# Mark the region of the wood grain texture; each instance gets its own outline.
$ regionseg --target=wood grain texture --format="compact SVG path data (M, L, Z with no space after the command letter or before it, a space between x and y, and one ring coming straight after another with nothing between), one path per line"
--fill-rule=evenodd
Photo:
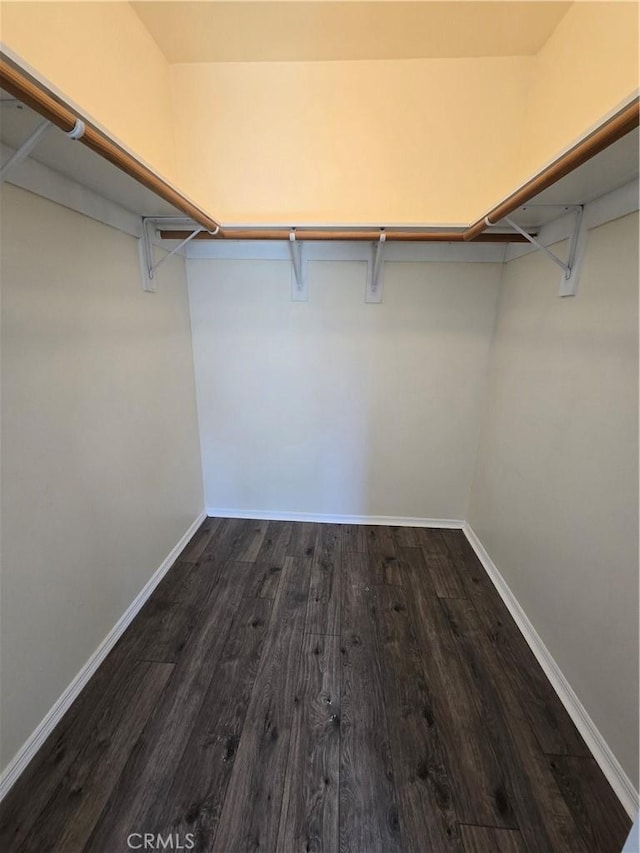
M216 518L206 518L191 539L183 551L180 557L182 562L196 562L201 556L203 552L216 532L220 527L222 523L222 519Z
M240 545L233 553L233 560L240 562L255 562L262 549L269 532L269 522L262 520L253 521L249 520ZM288 524L284 529L286 537L289 533L290 527Z
M422 548L426 556L430 556L449 557L449 552L442 530L433 528L419 528L414 530L418 546Z
M274 850L277 839L294 706L294 700L309 585L309 559L288 557L285 562L248 710L212 850L218 853L259 849Z
M433 686L433 715L439 726L451 767L451 782L458 818L467 823L515 828L516 824L512 804L512 793L507 784L505 775L486 730L479 709L481 702L477 685L469 676L461 660L439 599L431 595L432 583L418 561L402 562L407 572L406 585L413 591L406 601L417 638L427 679Z
M603 786L601 771L592 757L555 756L548 759L549 765L583 839L585 853L617 853L623 846L629 831L629 819L622 806L608 786Z
M191 736L175 770L172 783L166 795L165 805L158 811L162 822L152 827L154 831L166 834L175 833L186 838L187 832L195 835L197 849L208 849L213 843L240 739L272 611L272 600L243 598L235 616L217 668L194 724Z
M299 522L292 525L291 535L287 549L287 556L298 556L313 557L316 543L318 528L317 524L309 522Z
M564 754L582 756L589 756L588 749L565 708L559 701L556 693L540 667L524 637L515 623L462 531L452 530L443 530L442 535L446 542L453 560L457 563L458 571L467 595L473 602L481 624L517 694L543 751L555 755ZM526 672L527 678L521 677Z
M288 522L280 522L268 521L263 531L260 547L257 551L254 559L255 563L254 577L247 591L247 595L259 597L274 598L278 588L281 573L288 553L293 524Z
M198 623L209 596L218 579L221 566L206 560L194 563L179 561L165 577L141 610L133 624L128 627L116 647L115 652L124 661L128 659L173 662L177 661Z
M117 704L134 667L135 663L119 654L115 648L101 665L30 763L17 782L0 804L0 849L18 850L24 839L33 831L39 815L47 806L59 786L64 786L64 781L86 741L90 739L112 703Z
M420 594L432 598L437 597L436 590L432 577L427 568L424 554L421 548L407 547L400 547L399 552L401 564L400 569L404 577L404 583L408 592L413 592L414 587L410 583L406 583L412 579L418 578L420 584L419 588Z
M289 240L290 230L262 228L257 229L231 228L225 229L215 236L205 231L198 234L194 239L199 240L229 239L238 240ZM326 229L316 230L306 229L296 231L298 240L319 241L325 240L378 242L381 230L355 230L339 231ZM463 242L465 231L399 231L386 230L386 240L392 242ZM475 237L475 241L483 243L510 242L522 243L527 242L525 237L515 232L501 231L482 233ZM161 229L160 234L162 239L183 240L192 232L176 229ZM535 232L530 236L536 236Z
M220 579L212 591L210 605L185 653L176 665L151 719L137 743L117 786L86 848L92 851L106 850L109 844L126 849L126 835L145 826L153 827L162 822L163 793L170 784L219 661L236 611L240 604L252 567L250 563L232 563L220 574Z
M452 559L442 531L434 529L420 529L418 539L423 552L427 569L432 581L437 596L444 598L464 598L467 594L460 576L457 561Z
M341 526L334 524L319 524L311 569L311 578L305 630L307 633L326 634L340 634L340 626L342 535Z
M433 709L434 702L433 689L426 679L407 605L405 590L382 586L376 592L376 621L379 653L381 658L384 699L389 721L389 734L395 774L395 786L398 796L405 851L444 853L463 850L451 789L450 772L445 749Z
M526 853L521 834L518 830L496 829L498 828L461 825L465 853Z
M345 553L351 552L362 553L366 553L367 549L367 540L365 526L357 524L346 524L342 526L343 545Z
M265 522L246 519L222 519L218 534L210 540L202 553L201 559L211 560L217 564L224 563L230 560L236 562L254 562L266 535Z
M373 582L379 584L402 585L402 573L400 569L397 544L392 529L388 527L376 526L365 526L367 546L367 552L371 559L371 565L373 572Z
M396 527L392 527L391 530L395 543L398 548L407 547L419 547L419 540L416 528L398 526Z
M399 556L396 554L392 556L373 555L373 572L378 584L401 586L403 574L401 570Z
M340 851L354 853L391 853L402 850L399 815L389 740L387 714L384 702L382 664L377 648L376 619L376 589L368 585L369 561L367 555L353 554L348 565L349 579L343 583L343 633L341 649L342 664L340 786Z
M631 823L584 745L461 531L211 519L200 529L172 568L0 806L0 846L12 853L114 853L125 849L129 832L146 832L195 839L195 850L222 853L348 853L617 853Z
M290 522L269 521L266 528L263 541L256 558L259 562L270 562L282 566L288 554L290 541L294 524Z
M584 844L566 802L560 792L518 700L479 624L473 604L468 600L451 599L439 601L445 612L467 677L475 683L477 690L476 699L486 735L499 759L510 794L510 803L527 850L531 853L576 853L584 849Z
M173 664L139 662L133 666L117 693L113 694L100 717L89 733L74 761L54 795L39 815L26 841L18 848L21 853L43 853L47 851L63 851L70 853L82 851L108 799L122 772L131 751L146 724L173 669ZM79 809L80 796L83 804Z
M264 562L260 560L255 563L253 568L252 579L247 591L248 597L258 597L273 600L276 596L284 563L284 557L280 564L273 561L268 561Z
M333 853L338 850L340 722L340 637L333 635L320 635L306 634L303 641L297 687L295 694L291 741L285 780L277 850L302 850L311 853Z

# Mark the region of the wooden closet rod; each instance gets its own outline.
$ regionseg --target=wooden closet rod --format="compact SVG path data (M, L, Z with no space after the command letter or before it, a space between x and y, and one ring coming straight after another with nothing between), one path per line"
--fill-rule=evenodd
M77 116L39 82L33 79L9 62L5 56L0 55L0 87L50 121L65 132L69 132L74 128L77 118L82 118L85 124L85 131L80 141L190 218L209 231L218 231L219 224L195 205L187 200L174 188L100 131L95 128L81 116Z
M386 241L415 242L520 242L526 239L520 234L483 233L489 224L494 224L528 202L535 196L638 126L639 122L639 102L637 98L591 134L548 166L464 231L385 231ZM86 131L80 139L83 143L210 232L216 235L203 232L195 239L270 240L287 240L291 232L285 229L224 229L214 220L146 166L85 120ZM32 78L0 53L0 87L5 90L67 133L75 127L77 116L40 82ZM298 240L349 240L375 242L380 238L380 230L349 231L345 230L297 229ZM178 231L160 231L166 239L184 239L190 232Z
M297 240L303 241L354 241L377 242L381 234L381 230L354 231L311 229L296 229ZM446 231L434 232L402 231L384 230L386 242L464 242L464 231L450 232ZM236 240L288 240L291 230L279 229L225 229L223 239ZM474 242L494 243L507 242L527 242L525 237L517 233L488 232L480 235ZM189 231L164 229L160 231L161 239L182 240L189 236ZM198 240L219 239L201 231L194 239Z
M495 224L522 206L527 204L530 200L578 167L617 141L629 132L638 127L640 114L639 99L635 98L633 102L627 105L593 132L548 166L543 169L525 184L469 227L464 233L464 241L475 240L491 224Z

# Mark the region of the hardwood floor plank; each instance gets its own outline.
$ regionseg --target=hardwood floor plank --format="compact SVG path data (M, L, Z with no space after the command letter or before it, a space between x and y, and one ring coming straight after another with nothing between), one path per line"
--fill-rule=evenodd
M424 554L421 548L407 547L399 548L400 567L403 577L403 581L402 585L409 589L416 578L420 578L420 594L425 595L429 597L436 598L436 590L431 575L428 570L426 564Z
M498 829L490 827L484 827L461 825L465 853L526 853L521 834L518 830Z
M616 853L630 825L627 818L461 531L208 519L162 582L0 805L0 848L17 853L113 853L127 849L126 838L132 832L195 834L196 850L219 853L329 853Z
M339 846L338 823L340 724L340 637L306 634L303 641L297 687L294 699L294 711L290 749L285 777L284 792L276 851L307 851L311 853L337 853Z
M394 539L393 533L390 527L379 525L364 525L364 529L367 547L367 552L371 555L386 557L393 557L397 556L397 548Z
M118 666L120 661L111 654L106 659L30 763L19 779L0 804L0 849L13 851L18 849L32 828L39 815L46 807L74 763L82 748L83 743L90 739L113 700L121 693L131 676L132 666Z
M512 795L513 809L528 853L579 853L584 850L584 844L568 808L558 788L521 706L490 644L482 630L473 603L462 599L440 600L440 605L445 611L468 677L474 680L486 736L491 742L506 776Z
M117 644L113 653L126 659L166 662L176 662L201 617L202 610L219 576L220 566L205 560L194 563L178 562L171 568Z
M399 555L391 556L371 555L370 559L374 562L372 568L376 583L386 585L401 586L403 574L400 564Z
M463 535L462 531L428 528L419 528L415 530L419 546L422 550L428 570L431 576L437 597L448 598L467 597L467 593L462 582L459 572L459 562L448 546L445 534L456 533Z
M243 534L240 546L232 552L231 558L235 561L240 562L255 562L263 546L264 541L268 534L268 529L269 522L265 520L246 520L245 528Z
M342 564L341 571L340 623L342 636L345 637L359 631L371 639L375 639L375 586L371 559L368 553L352 552Z
M543 751L551 755L566 754L580 756L590 756L589 750L536 659L530 648L462 531L448 530L442 533L452 554L459 564L459 573L469 597L475 605L480 621L518 696Z
M374 662L371 645L359 643L353 637L343 642L344 653L342 659L342 707L340 777L340 851L388 853L402 849L397 801L393 785L393 778L385 714L380 701L382 693L380 673Z
M417 529L412 527L399 526L395 526L391 528L393 538L397 548L410 547L419 547L419 541Z
M369 555L352 553L345 571L349 573L342 586L342 620L343 632L341 648L341 692L340 809L340 853L394 853L402 850L400 824L389 740L387 715L385 710L380 656L377 652L377 639L375 626L376 588L368 585Z
M255 563L254 578L247 590L247 596L254 597L275 598L288 549L293 523L269 521L263 539L262 544L256 556Z
M344 524L342 528L343 543L345 552L367 553L367 539L365 526L360 524Z
M260 560L253 565L253 570L251 583L247 588L247 596L253 598L262 598L273 600L276 595L285 558L279 563Z
M502 601L493 583L477 557L466 536L462 530L452 529L443 529L439 531L442 539L446 546L446 554L452 558L455 562L458 574L466 593L464 597L472 598L479 593L483 593L499 602Z
M137 659L173 659L183 652L184 644L188 647L198 621L210 603L210 594L219 573L219 565L211 560L201 561L193 566L179 559L163 579L145 606L94 675L37 754L12 790L0 805L0 847L8 837L17 848L37 814L42 810L71 764L102 708L112 693L118 694L120 681L129 674ZM182 595L180 591L183 584L193 590L193 598L201 599L197 617L185 616L178 604ZM224 536L224 526L217 525L215 536ZM203 582L198 586L190 583L197 576ZM171 609L172 598L176 606Z
M19 853L44 853L48 851L64 851L68 853L78 853L82 851L125 765L131 751L147 721L173 669L173 664L140 662L135 665L119 691L111 694L110 701L83 743L79 752L47 806L42 810L27 837L19 848Z
M291 535L287 549L287 556L296 556L313 557L316 543L318 528L317 524L309 522L300 522L292 524Z
M440 598L466 598L466 593L464 587L459 577L455 562L448 556L443 557L435 554L430 554L423 549L426 567L431 577L436 594Z
M310 561L306 558L287 557L285 562L255 682L212 850L216 853L253 850L274 851L277 837L294 704L295 691L305 616L305 608L309 585Z
M412 626L416 636L425 673L433 692L433 716L439 728L445 749L456 811L460 820L466 823L511 828L518 828L513 810L512 793L479 712L481 701L477 685L469 676L462 662L439 600L431 595L432 588L419 562L406 563L407 577L404 584L412 591L406 598Z
M423 528L415 528L415 532L419 547L423 549L425 557L429 556L446 558L450 555L443 534L443 529L421 527Z
M342 533L340 525L332 524L319 524L318 528L316 544L311 565L311 575L305 632L320 634L340 634L341 567L342 553Z
M293 522L269 521L261 548L258 553L257 560L261 562L272 562L281 566L283 565L286 558L294 524Z
M619 853L631 828L631 821L593 758L586 757L555 756L548 759L549 765L583 839L585 853Z
M278 531L278 539L281 532L287 533L282 530L281 523L249 519L232 520L232 533L227 541L225 555L225 559L235 562L255 562L260 554L270 555L274 546L274 530Z
M549 754L565 754L579 756L590 756L588 748L536 659L531 649L501 601L497 603L484 594L478 594L472 599L482 625L523 707L542 750Z
M181 562L196 562L201 556L203 552L220 527L222 519L208 517L203 522L180 555Z
M449 853L462 850L461 838L453 802L445 751L433 711L433 695L425 677L408 611L404 589L381 587L376 590L378 642L382 665L382 676L385 706L390 723L389 731L395 783L399 801L404 850L408 853Z
M217 668L192 729L191 737L174 771L173 780L163 803L154 804L154 814L143 821L151 831L178 835L183 838L193 832L196 850L208 850L213 843L247 711L272 611L272 600L243 598L235 616Z
M253 522L246 519L220 518L216 535L211 538L200 555L199 560L206 560L219 566L226 564L229 560L233 560L235 555L243 553L251 539Z
M152 717L135 747L118 784L86 847L86 851L97 851L126 849L126 837L130 832L145 831L145 823L152 826L157 823L155 811L171 781L176 767L187 744L192 728L219 662L236 611L239 606L253 567L250 563L228 563L212 593L207 611L189 645L188 652L177 663Z

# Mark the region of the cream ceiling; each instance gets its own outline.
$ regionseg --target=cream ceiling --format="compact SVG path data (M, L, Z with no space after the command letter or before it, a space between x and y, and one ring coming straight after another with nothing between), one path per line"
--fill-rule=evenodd
M355 2L263 0L259 2L164 0L160 2L133 2L133 7L170 63L272 61L306 61L531 55L538 52L572 4L565 2L468 2L461 0L449 2L404 2L400 0L381 2Z

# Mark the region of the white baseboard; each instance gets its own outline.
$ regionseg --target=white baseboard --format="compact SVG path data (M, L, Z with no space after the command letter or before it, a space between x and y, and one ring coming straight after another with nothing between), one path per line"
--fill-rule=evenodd
M540 637L508 585L470 525L465 522L462 528L468 540L554 689L621 803L631 818L635 820L638 810L639 796L634 786L572 688L548 649Z
M190 526L183 536L166 557L143 588L46 715L5 769L0 778L0 800L6 795L42 745L85 686L152 593L207 516L207 512L202 511Z
M396 526L462 529L464 524L463 520L453 519L440 519L413 517L346 515L307 513L288 511L273 511L233 509L214 507L208 507L206 512L209 517L232 518L265 520L346 524Z

